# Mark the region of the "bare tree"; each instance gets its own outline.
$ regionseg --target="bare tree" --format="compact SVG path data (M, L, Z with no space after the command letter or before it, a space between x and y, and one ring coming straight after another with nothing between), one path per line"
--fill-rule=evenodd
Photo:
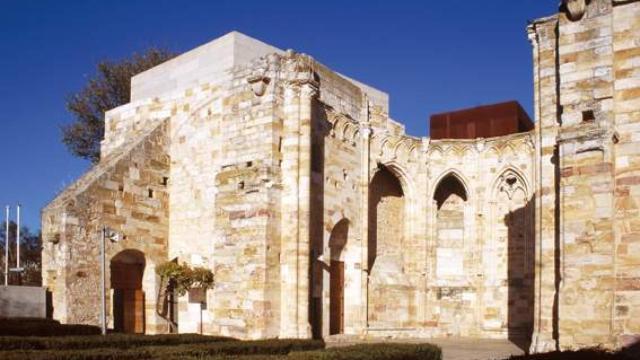
M42 282L41 277L41 251L42 249L41 234L33 234L28 227L24 226L20 229L21 247L20 254L21 266L24 270L23 274L9 273L9 285L23 285L40 286ZM16 244L17 226L15 222L9 221L9 267L12 268L16 266L17 260ZM0 264L2 264L2 270L0 275L1 283L4 284L4 272L6 235L5 231L7 222L3 222L0 229Z
M104 112L130 102L130 79L135 75L173 58L175 54L166 50L152 48L141 54L135 54L130 58L116 62L108 60L102 61L97 65L97 72L79 92L68 97L66 105L68 111L74 115L75 121L62 127L62 140L72 154L96 163L100 160L100 142L104 136Z

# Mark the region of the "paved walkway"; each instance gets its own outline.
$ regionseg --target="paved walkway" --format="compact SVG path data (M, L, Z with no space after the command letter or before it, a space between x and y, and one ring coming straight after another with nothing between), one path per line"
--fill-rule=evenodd
M396 342L401 343L421 343L425 342L437 345L443 349L443 360L500 360L507 359L512 355L521 355L525 352L513 343L507 340L481 339L457 338L446 338L444 339L437 339L419 340L415 339L389 340L384 339L376 340L361 340L343 339L336 341L327 338L327 346L344 346L362 343Z
M512 355L523 355L524 351L508 340L478 339L434 339L429 342L440 346L443 350L443 360L498 360L507 359Z

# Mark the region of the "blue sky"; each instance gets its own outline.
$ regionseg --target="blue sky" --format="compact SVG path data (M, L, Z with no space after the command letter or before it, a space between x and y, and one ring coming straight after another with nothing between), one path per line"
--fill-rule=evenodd
M186 51L233 30L242 32L283 49L291 48L308 54L335 70L388 92L391 97L391 116L407 125L409 135L428 136L428 116L433 113L513 99L520 101L532 116L532 83L531 50L525 31L527 21L554 13L558 0L540 0L358 1L303 1L251 0L161 1L110 0L94 1L0 0L0 170L0 205L23 203L24 224L39 229L39 211L59 191L72 182L90 166L88 162L72 157L60 141L60 126L72 120L64 105L66 96L82 87L100 59L119 59L152 46L164 47L177 52Z

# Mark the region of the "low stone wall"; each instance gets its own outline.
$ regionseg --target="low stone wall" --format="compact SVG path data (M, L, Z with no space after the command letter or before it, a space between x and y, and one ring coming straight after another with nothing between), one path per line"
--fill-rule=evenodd
M0 286L0 318L13 318L18 317L43 318L47 318L47 298L46 289L41 287L15 286Z

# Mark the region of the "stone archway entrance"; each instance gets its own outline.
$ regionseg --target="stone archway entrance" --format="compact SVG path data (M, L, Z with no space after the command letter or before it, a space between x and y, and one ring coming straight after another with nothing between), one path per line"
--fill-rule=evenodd
M330 304L329 315L329 331L330 335L340 334L344 333L344 297L345 279L343 251L347 242L349 226L348 220L344 219L334 226L332 231L329 243L331 261L330 262L330 295L329 300Z
M146 261L143 253L137 250L124 250L113 257L110 263L111 275L111 287L113 290L113 306L114 328L115 332L130 333L145 333L145 318L144 313L145 295L142 289L142 282Z

